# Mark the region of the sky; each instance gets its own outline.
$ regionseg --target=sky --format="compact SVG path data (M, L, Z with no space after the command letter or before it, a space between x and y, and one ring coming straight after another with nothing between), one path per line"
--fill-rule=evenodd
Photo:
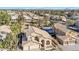
M0 7L79 7L79 0L0 0Z

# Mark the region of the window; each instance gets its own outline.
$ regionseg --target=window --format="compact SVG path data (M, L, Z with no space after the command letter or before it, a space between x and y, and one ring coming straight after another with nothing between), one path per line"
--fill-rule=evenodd
M39 39L36 35L35 40L39 42Z
M68 44L68 41L65 41L65 44Z
M50 43L50 41L46 41L46 45L49 45Z
M77 40L75 40L75 44L77 44Z
M24 29L28 29L29 27L29 25L27 24L25 24L26 28Z
M42 43L41 46L44 47L44 45L45 41L43 40L40 42Z

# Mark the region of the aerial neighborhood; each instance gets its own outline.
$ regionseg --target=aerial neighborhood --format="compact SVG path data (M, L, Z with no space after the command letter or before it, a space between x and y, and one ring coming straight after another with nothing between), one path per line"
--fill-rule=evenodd
M79 51L79 10L0 10L0 51Z

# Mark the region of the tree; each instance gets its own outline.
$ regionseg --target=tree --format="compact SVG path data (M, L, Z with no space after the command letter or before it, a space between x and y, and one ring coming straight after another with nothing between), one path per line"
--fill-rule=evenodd
M17 44L16 37L15 39L11 33L9 35L8 34L5 40L5 41L2 42L2 48L10 50L16 50Z
M70 18L67 22L67 25L73 25L75 22L75 20L71 19Z
M0 25L9 24L10 20L10 17L6 11L0 11Z
M15 46L17 46L18 42L17 34L20 33L21 29L20 25L21 26L17 21L15 24L14 22L11 26L11 28L13 36L14 42L16 43Z
M13 38L11 37L14 37L10 34L6 37L5 41L2 42L2 45L4 49L10 49L12 45L12 42Z

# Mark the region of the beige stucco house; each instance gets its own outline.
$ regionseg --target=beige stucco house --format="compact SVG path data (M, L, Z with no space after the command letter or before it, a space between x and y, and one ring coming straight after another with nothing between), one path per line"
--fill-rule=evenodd
M61 45L73 45L77 44L78 39L79 41L78 37L75 37L79 34L69 29L64 25L59 23L57 23L53 26L55 26L56 32L59 33L55 36L57 36L57 39Z
M59 23L56 23L54 24L55 30L58 34L65 35L69 35L67 34L71 31L70 30L66 28L66 26Z
M55 30L59 35L72 36L77 36L77 33L67 28L66 25L60 24L61 23L56 23L54 24Z
M40 49L39 50L40 46L40 43L30 40L26 42L27 43L22 44L23 48L23 51L39 51Z
M31 47L34 43L35 46L38 46L36 47L35 48L38 50L38 48L41 50L50 50L56 47L57 47L58 43L55 39L50 36L46 31L40 29L33 26L28 26L28 28L26 28L23 30L24 34L25 32L28 38L28 42L30 40L34 41L32 42L25 43L27 44L22 46L24 46L24 51L27 47L28 49L29 44ZM36 44L39 43L41 44ZM33 47L34 49L34 45ZM35 43L36 42L38 43ZM33 48L31 48L31 49L32 49Z
M61 36L57 35L58 40L61 45L73 45L77 44L77 39L73 38L74 37L65 36Z

